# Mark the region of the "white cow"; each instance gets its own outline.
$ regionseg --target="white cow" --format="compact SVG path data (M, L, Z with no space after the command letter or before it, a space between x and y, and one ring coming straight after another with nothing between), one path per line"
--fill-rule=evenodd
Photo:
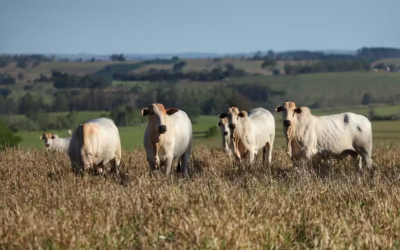
M219 122L218 121L218 125L221 131L222 139L222 146L227 154L228 154L229 158L233 155L234 150L233 145L231 138L230 132L228 119L226 118L221 118Z
M228 118L229 126L234 149L234 154L239 161L249 153L250 163L253 163L255 157L259 149L263 148L263 161L265 164L265 158L268 154L268 163L270 164L272 160L272 152L275 135L275 121L273 115L268 110L261 108L256 108L249 111L249 114L245 111L240 111L235 107L230 107L228 113L222 113L217 117L222 118Z
M164 109L163 104L154 103L145 108L141 111L143 116L149 116L149 121L146 127L144 138L144 144L147 156L147 160L151 171L151 175L155 174L158 175L158 170L164 166L164 174L168 175L170 172L173 160L178 158L178 172L182 172L183 177L187 177L187 166L190 155L192 140L192 125L190 119L184 111L173 108Z
M40 139L43 140L46 150L51 151L56 151L63 152L67 153L71 138L72 137L64 138L60 138L57 134L47 133L43 133L41 137L40 135Z
M113 162L112 171L117 174L119 173L118 167L120 166L121 158L121 143L118 129L112 120L107 118L96 118L88 121L78 126L73 133L68 151L72 166L74 170L85 170L93 168L99 173L103 173L103 169L108 162Z
M316 116L312 115L310 109L306 107L296 107L295 102L286 102L281 106L277 106L275 110L282 113L282 117L284 130L284 134L287 140L287 153L293 161L300 158L304 158L309 159L318 154L327 159L333 157L337 159L342 159L350 154L355 159L360 156L369 169L372 167L371 153L372 149L372 130L370 121L364 116L352 113L346 113L324 116ZM362 165L361 159L359 163L360 169Z

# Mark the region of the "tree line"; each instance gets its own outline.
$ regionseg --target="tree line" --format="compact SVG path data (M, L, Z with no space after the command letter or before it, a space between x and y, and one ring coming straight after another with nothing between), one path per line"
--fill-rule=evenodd
M325 60L314 62L303 63L299 64L299 63L295 64L287 63L284 66L285 73L288 75L297 74L313 73L326 72L339 72L362 71L368 71L370 68L370 63L365 60L352 59L350 60Z
M280 52L275 52L271 50L267 52L263 52L259 51L254 54L249 60L260 60L271 59L283 61L300 61L323 60L348 60L363 59L369 61L373 61L386 58L395 58L400 57L400 49L396 48L375 47L367 48L369 47L364 47L359 49L354 53L343 53L314 51L304 50L299 50Z
M41 62L50 62L55 61L55 57L54 56L50 57L44 55L38 54L19 54L14 55L0 55L0 68L7 67L10 63L15 62L18 68L23 68L23 69L27 68L30 64L33 67L39 66Z
M248 75L244 70L235 68L232 64L228 64L223 68L215 68L210 70L183 72L182 71L184 64L178 63L173 65L173 71L162 69L161 70L155 69L151 69L147 71L135 74L131 73L122 73L114 74L113 77L114 80L125 81L149 81L151 82L168 81L189 80L194 81L219 81L224 79L228 77L240 77Z

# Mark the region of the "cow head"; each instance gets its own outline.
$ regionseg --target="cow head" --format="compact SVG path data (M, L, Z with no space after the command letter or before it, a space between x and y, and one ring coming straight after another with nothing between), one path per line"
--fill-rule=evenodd
M56 140L58 137L58 135L56 135L49 133L43 133L41 137L40 135L40 139L43 140L44 144L46 148L50 148L52 145L55 139Z
M149 125L153 127L153 129L158 131L161 135L168 131L167 130L166 122L165 120L167 115L172 115L177 112L179 111L179 110L175 108L171 108L165 109L163 104L155 103L156 104L152 104L147 108L143 108L141 112L143 116L149 116Z
M230 107L228 113L220 113L218 117L222 119L225 118L227 118L228 122L228 126L230 130L230 134L233 135L233 133L237 126L240 117L244 117L244 113L245 111L240 112L238 108L236 107ZM246 113L247 115L247 112Z
M218 123L217 125L220 127L222 135L225 137L228 137L230 135L228 119L226 118L221 118L221 119Z
M275 109L276 112L282 112L282 114L283 126L287 128L291 126L294 122L295 118L294 118L296 114L300 114L302 113L302 109L298 107L295 106L297 105L293 102L286 102L281 106L277 106Z

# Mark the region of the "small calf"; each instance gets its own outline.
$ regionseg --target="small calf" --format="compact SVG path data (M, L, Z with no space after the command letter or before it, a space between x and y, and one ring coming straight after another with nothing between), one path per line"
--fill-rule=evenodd
M67 152L70 143L71 137L67 138L60 138L57 134L47 133L43 133L41 137L39 138L43 140L46 150L53 151L60 151Z

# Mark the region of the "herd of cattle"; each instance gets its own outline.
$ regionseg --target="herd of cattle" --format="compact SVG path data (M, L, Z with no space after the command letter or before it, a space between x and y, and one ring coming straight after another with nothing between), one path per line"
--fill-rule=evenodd
M299 159L311 159L315 154L327 158L342 159L350 155L358 162L360 169L364 163L368 168L372 167L371 153L372 149L372 130L370 121L364 116L348 112L334 115L322 116L314 116L308 107L296 107L295 102L286 102L276 107L274 111L282 113L283 129L287 144L287 153L295 167ZM178 158L178 170L184 178L187 174L187 167L190 155L192 142L192 125L190 119L184 111L174 108L165 109L162 104L155 103L141 110L142 116L148 116L149 120L144 135L144 145L151 174L157 174L162 167L166 176L170 173L173 160ZM45 133L40 137L48 150L60 150L68 153L73 170L83 171L93 169L102 174L107 163L113 163L110 172L118 174L121 161L121 143L118 129L112 120L107 118L96 118L79 125L73 132L71 138L60 138L56 135ZM275 119L269 111L263 108L256 108L249 111L240 110L232 106L227 112L218 115L222 138L222 146L230 158L233 157L240 163L248 154L250 163L253 163L254 159L261 148L263 149L263 161L268 160L269 165L272 160L272 152L275 136Z

